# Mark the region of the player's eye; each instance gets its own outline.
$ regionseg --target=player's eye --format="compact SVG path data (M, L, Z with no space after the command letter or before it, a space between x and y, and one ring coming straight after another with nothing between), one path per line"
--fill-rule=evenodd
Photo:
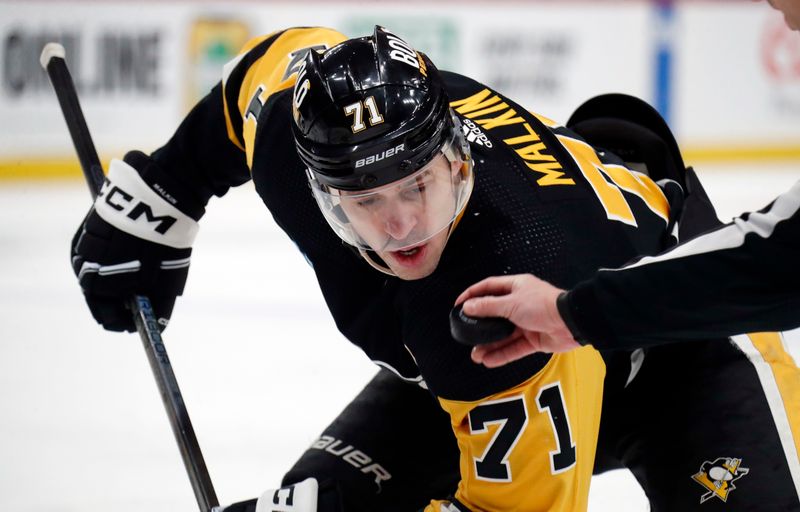
M432 178L430 171L421 174L413 179L406 187L401 190L400 195L403 200L417 200L423 196L427 189L428 185Z
M356 200L356 205L361 208L366 209L376 209L381 203L381 199L377 196L369 196Z
M421 197L425 193L426 187L426 183L421 182L413 186L408 187L401 191L401 198L405 200L415 200Z

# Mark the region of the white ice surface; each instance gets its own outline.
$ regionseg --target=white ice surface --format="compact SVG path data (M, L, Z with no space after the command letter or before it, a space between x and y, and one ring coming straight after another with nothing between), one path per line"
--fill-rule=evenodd
M30 182L0 184L0 509L37 512L98 511L191 511L197 508L138 336L103 332L91 319L69 266L68 242L91 201L83 183ZM375 368L337 333L328 315L312 273L295 248L274 225L249 184L211 205L197 240L186 295L180 299L164 338L218 494L223 503L249 498L278 483L283 472L374 373ZM759 208L800 178L800 163L796 165L759 171L757 166L721 169L704 168L702 176L724 219L744 210ZM594 479L589 510L623 512L648 510L645 498L630 475L620 470ZM800 335L794 331L787 341L795 357L800 353Z

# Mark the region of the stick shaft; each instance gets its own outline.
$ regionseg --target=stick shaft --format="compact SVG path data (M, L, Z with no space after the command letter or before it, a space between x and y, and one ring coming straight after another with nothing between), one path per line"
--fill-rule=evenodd
M102 167L78 99L74 83L63 56L51 56L47 63L43 63L52 83L75 148L85 177L93 198L97 196L105 179Z
M137 295L131 299L130 304L136 326L142 341L165 408L200 510L209 512L219 504L181 392L159 330L156 318L148 297Z
M162 339L156 318L149 299L138 294L130 299L129 306L134 316L134 321L141 338L187 472L201 511L209 512L219 504L181 393ZM93 198L99 194L105 179L101 164L82 111L71 75L65 61L63 47L49 43L42 52L42 64L51 80Z

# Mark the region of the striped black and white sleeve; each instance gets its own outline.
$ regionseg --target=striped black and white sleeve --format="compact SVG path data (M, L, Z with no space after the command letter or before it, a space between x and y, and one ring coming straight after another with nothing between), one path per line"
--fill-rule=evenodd
M578 340L601 349L630 348L683 340L711 338L749 332L786 330L800 326L800 180L792 188L759 212L743 214L727 224L689 240L657 256L647 257L620 269L599 271L592 279L582 282L559 299L559 310Z

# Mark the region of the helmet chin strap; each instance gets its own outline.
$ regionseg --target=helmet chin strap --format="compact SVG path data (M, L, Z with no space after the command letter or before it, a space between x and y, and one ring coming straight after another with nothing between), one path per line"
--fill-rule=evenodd
M387 275L394 277L398 277L390 268L379 263L374 259L371 253L362 248L357 248L358 252L367 263L373 268Z

